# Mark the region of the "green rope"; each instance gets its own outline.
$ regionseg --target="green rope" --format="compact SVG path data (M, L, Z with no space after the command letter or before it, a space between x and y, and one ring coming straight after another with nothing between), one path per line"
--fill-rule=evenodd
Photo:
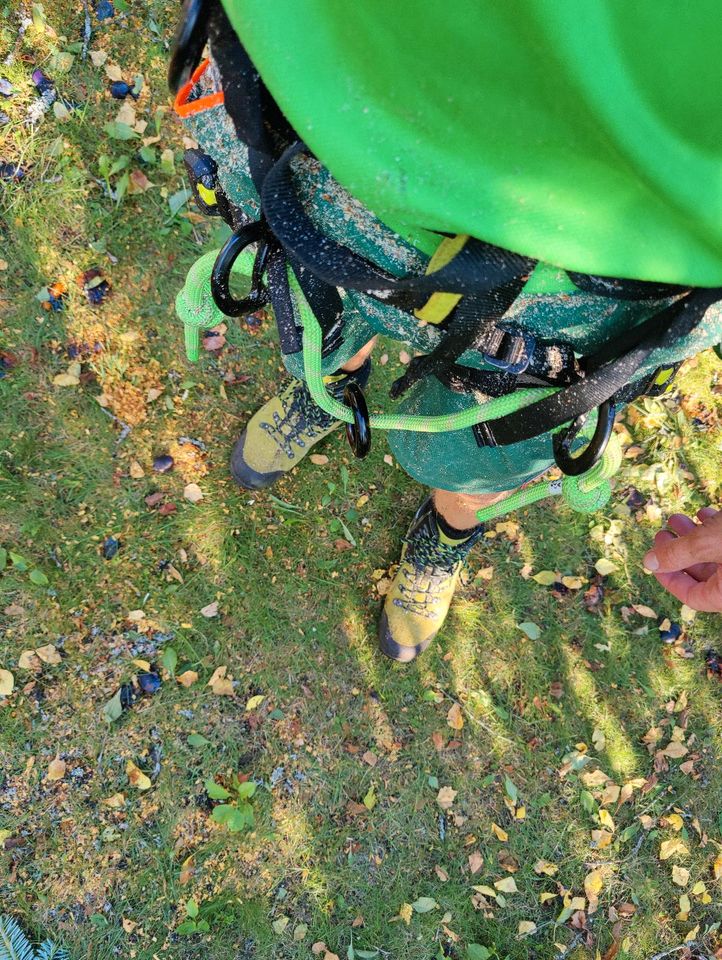
M380 414L370 416L369 420L371 429L394 430L406 430L418 432L437 433L464 429L484 421L501 417L557 392L556 387L524 390L452 413L434 416L428 415ZM323 410L335 418L347 423L353 423L353 415L349 407L333 398L327 391L322 372L322 330L292 273L289 277L300 311L303 333L304 374L310 392L316 404Z
M479 510L476 515L479 522L486 522L516 510L523 508L548 497L561 495L573 510L584 513L592 513L602 508L611 498L611 485L609 481L619 471L622 460L622 452L620 443L616 434L612 434L604 454L597 464L583 474L576 476L566 476L561 479L539 482L519 490L504 500L487 508Z
M184 326L185 346L187 359L191 362L198 362L200 347L200 331L213 328L225 319L225 315L218 308L212 298L210 280L213 267L219 251L215 249L200 257L189 269L184 286L177 295L175 303L176 311ZM247 248L240 254L233 267L234 271L250 276L252 272L255 255L255 246Z
M547 497L561 495L572 508L580 512L591 513L603 507L611 496L610 478L620 469L622 456L620 443L616 435L612 435L604 455L596 465L580 476L536 483L518 491L505 500L477 512L478 521L485 522L522 508ZM472 406L465 410L437 416L392 414L370 415L370 425L372 429L401 430L434 433L466 429L478 423L502 417L557 392L556 388L518 390L512 394ZM188 273L185 284L176 299L176 310L184 325L186 352L189 361L196 362L199 356L200 330L213 328L224 316L211 298L210 277L218 250L206 254L193 264ZM322 370L323 332L290 268L289 281L299 309L303 332L304 373L309 390L316 404L334 418L347 423L353 423L353 414L348 407L331 396L327 390ZM249 276L252 272L255 250L247 247L234 264L234 269Z

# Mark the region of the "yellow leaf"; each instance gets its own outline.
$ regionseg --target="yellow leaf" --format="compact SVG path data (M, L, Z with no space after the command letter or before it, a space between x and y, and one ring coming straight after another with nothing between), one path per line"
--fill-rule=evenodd
M688 753L688 749L684 744L674 741L668 744L666 748L662 751L663 755L673 759L678 759L683 757Z
M247 703L245 708L248 713L256 709L261 705L265 698L263 695L255 695L249 699Z
M600 751L604 750L606 744L606 740L604 732L599 728L595 728L592 734L592 742L596 750Z
M399 917L409 926L413 915L413 909L410 903L403 903L399 909Z
M232 676L227 675L227 666L219 666L214 672L207 684L215 694L222 696L233 696Z
M613 838L612 834L604 830L592 830L591 833L592 840L595 848L599 850L606 848L611 844Z
M581 589L586 580L577 576L564 576L561 581L564 586L571 590L576 590Z
M14 686L14 677L12 673L5 669L0 669L0 696L8 696L13 692Z
M148 776L144 773L129 759L126 764L126 772L129 779L130 785L141 791L145 791L151 788L152 784Z
M137 658L132 660L133 665L137 666L140 669L147 672L151 672L151 665L149 661L143 659Z
M40 671L42 667L40 660L33 650L25 650L21 652L18 663L19 668L36 672Z
M671 827L675 832L679 832L682 828L684 824L682 817L676 813L672 813L665 817L666 824Z
M558 578L556 574L552 571L547 570L543 570L532 576L531 579L543 586L549 586L557 582Z
M681 887L687 886L690 876L689 870L681 866L674 865L672 871L672 879L675 884Z
M64 387L78 386L80 381L78 377L68 373L64 373L54 376L53 381L54 385Z
M495 823L491 823L491 829L495 836L502 842L508 842L508 833L505 831Z
M592 871L585 877L584 886L587 897L589 900L596 899L603 888L603 875L602 870L598 869Z
M540 903L544 904L556 898L558 894L550 892L542 892L539 897Z
M323 454L311 454L309 459L314 465L321 466L328 464L329 460L328 456Z
M47 779L51 781L56 781L61 780L64 778L66 771L66 762L63 760L57 757L52 760L48 767Z
M112 809L122 809L125 805L125 797L123 793L119 792L101 800L102 804Z
M475 885L471 888L484 896L490 897L496 899L497 895L496 891L490 887L485 885Z
M683 894L679 899L679 907L680 909L676 919L683 921L688 919L688 916L691 909L691 904L688 894Z
M712 866L714 878L718 880L718 879L722 878L722 852L716 858Z
M185 670L183 673L176 677L178 683L187 688L193 685L198 679L198 673L192 670Z
M700 927L701 926L697 925L691 929L686 936L684 942L691 942L696 940L699 932Z
M680 838L676 837L675 838L663 841L660 846L659 859L663 861L668 859L675 854L681 856L689 856L689 850Z
M498 891L509 894L519 892L514 879L514 878L510 876L495 882L494 886Z
M620 798L621 788L610 781L605 787L600 798L600 803L604 805L615 803Z
M615 830L615 824L609 812L604 808L600 808L598 814L599 821L602 827L606 828L613 834Z
M516 809L515 818L520 821L525 820L526 816L526 811L525 806L521 806Z
M558 871L558 865L540 858L534 865L533 870L539 875L554 876Z
M643 617L651 619L658 619L658 615L653 609L646 605L638 604L633 604L632 609L638 614Z
M602 770L598 770L591 772L582 774L581 778L584 784L589 788L604 786L610 778Z
M129 473L131 478L136 479L140 479L145 476L145 472L143 468L139 462L135 460L131 460L129 467Z
M440 789L437 795L437 804L443 809L450 809L458 792L449 786L445 786Z
M447 724L453 729L459 731L464 727L464 720L460 706L458 703L454 703L447 713Z
M61 657L55 646L51 643L35 649L35 653L42 662L51 665L56 665L62 662Z
M696 896L700 896L706 892L706 884L702 881L698 881L692 889L692 895Z
M573 911L584 910L586 905L585 897L574 897L569 904L569 906Z
M536 931L537 927L535 923L531 921L519 921L518 928L518 937L525 936L532 934Z
M595 564L595 568L601 576L606 576L614 572L617 568L616 564L605 558L600 558Z

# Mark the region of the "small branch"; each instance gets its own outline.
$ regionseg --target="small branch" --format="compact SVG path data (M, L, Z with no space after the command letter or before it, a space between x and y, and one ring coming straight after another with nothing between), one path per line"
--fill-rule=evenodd
M83 62L86 61L91 34L91 21L89 9L88 0L83 0L85 20L83 44L81 58Z
M683 943L667 951L655 954L655 955L649 958L649 960L661 960L674 954L682 950L689 949L700 946L699 942L695 940Z
M116 423L120 425L122 429L115 444L118 445L124 441L130 433L132 429L130 425L127 424L104 407L100 407L102 412Z

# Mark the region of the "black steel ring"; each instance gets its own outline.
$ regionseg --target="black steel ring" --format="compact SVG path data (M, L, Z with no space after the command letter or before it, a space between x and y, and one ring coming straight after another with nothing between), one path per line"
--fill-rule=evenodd
M553 436L553 451L556 464L566 476L577 476L587 471L601 459L611 436L617 407L610 399L602 403L598 409L598 417L595 431L589 443L579 455L572 456L571 447L586 419L586 415L579 417L567 428Z
M268 303L268 289L263 285L262 278L268 258L267 228L263 221L257 221L243 226L234 232L220 251L214 264L211 277L211 294L216 305L225 315L233 317L254 312ZM252 289L246 297L240 300L234 298L230 291L230 274L235 260L246 247L258 241L259 245L252 273Z
M353 411L354 421L346 424L346 435L354 456L359 459L366 457L370 450L371 444L371 435L368 409L363 392L359 385L352 381L345 387L343 397L345 404Z
M185 0L180 20L172 46L167 76L169 89L174 96L185 82L186 83L199 63L207 41L210 4L207 0Z

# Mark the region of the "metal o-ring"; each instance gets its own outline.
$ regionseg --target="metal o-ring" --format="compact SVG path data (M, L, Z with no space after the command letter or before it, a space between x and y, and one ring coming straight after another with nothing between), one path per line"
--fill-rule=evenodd
M368 409L363 392L357 383L351 382L345 387L343 397L345 404L352 410L354 421L346 424L346 435L354 456L359 459L366 457L370 450L371 444L371 434Z
M214 264L211 276L211 294L216 305L225 315L233 317L251 313L268 303L268 292L262 282L262 277L268 257L268 246L265 242L266 226L261 220L243 226L233 233L219 253ZM246 297L240 300L234 298L230 291L230 275L234 262L244 249L251 244L259 241L259 248L254 265L252 279L252 289Z
M199 63L207 40L207 29L211 4L206 0L185 0L181 15L181 19L173 42L167 76L169 89L175 96L182 85L189 80L193 71Z
M616 413L616 407L610 399L600 404L595 431L589 443L579 455L572 457L571 448L587 416L578 417L570 426L553 437L553 451L556 464L566 476L578 476L593 467L602 457L610 439Z

